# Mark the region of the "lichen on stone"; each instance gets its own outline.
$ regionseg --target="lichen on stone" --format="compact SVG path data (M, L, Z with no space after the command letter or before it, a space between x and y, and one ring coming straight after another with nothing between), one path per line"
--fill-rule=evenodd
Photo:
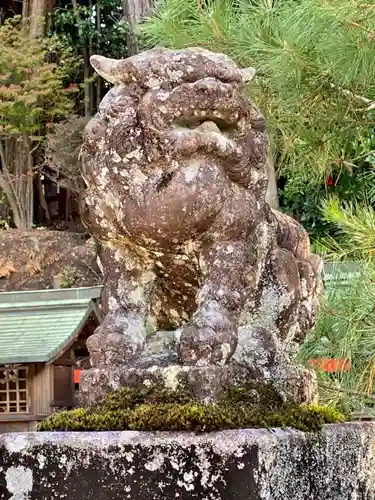
M251 382L240 387L225 389L214 404L204 404L188 391L173 391L159 386L140 389L125 387L107 395L103 403L91 408L82 408L54 413L38 425L38 431L121 431L126 430L149 431L182 431L205 432L227 429L246 428L272 428L276 427L297 429L303 431L318 431L326 423L345 422L345 416L332 408L314 405L297 405L292 402L284 401L270 385Z

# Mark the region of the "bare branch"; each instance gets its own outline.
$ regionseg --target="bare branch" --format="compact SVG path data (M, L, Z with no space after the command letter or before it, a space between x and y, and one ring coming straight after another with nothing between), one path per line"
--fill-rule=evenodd
M335 85L331 83L331 85L330 83L331 88L338 90L344 95L356 101L361 104L365 105L366 109L361 110L363 111L368 111L374 109L375 109L375 101L361 95L356 94L347 89L342 88Z

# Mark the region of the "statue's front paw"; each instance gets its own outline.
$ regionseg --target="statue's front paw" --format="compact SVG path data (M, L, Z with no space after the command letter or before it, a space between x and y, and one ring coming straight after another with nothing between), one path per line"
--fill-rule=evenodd
M237 328L230 320L217 324L204 324L196 318L180 329L179 355L181 360L184 364L204 365L215 364L224 364L231 358L235 351L237 344Z
M124 315L114 314L108 314L101 325L97 328L94 334L87 339L87 347L90 353L91 363L92 367L123 365L129 365L140 356L143 348L146 335L146 331L143 319L136 317L129 317Z

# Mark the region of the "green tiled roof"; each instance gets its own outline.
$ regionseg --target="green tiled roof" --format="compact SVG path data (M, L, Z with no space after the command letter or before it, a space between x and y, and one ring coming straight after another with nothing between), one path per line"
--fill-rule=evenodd
M324 275L325 281L330 282L339 282L341 281L350 282L350 280L358 278L361 274L361 264L358 262L338 262L334 263L324 263Z
M46 362L53 359L66 348L71 341L79 334L91 312L95 311L95 305L93 300L100 297L102 287L94 287L90 288L45 290L41 291L0 293L0 364Z

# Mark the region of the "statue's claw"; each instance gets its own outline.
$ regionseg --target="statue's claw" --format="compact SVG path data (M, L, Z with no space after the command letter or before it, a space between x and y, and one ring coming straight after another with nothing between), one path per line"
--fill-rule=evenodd
M191 322L181 328L180 333L179 354L181 359L184 364L204 365L213 364L223 364L227 363L235 351L237 344L237 329L234 323L226 317L221 315L211 318L205 318L200 315L195 315Z

